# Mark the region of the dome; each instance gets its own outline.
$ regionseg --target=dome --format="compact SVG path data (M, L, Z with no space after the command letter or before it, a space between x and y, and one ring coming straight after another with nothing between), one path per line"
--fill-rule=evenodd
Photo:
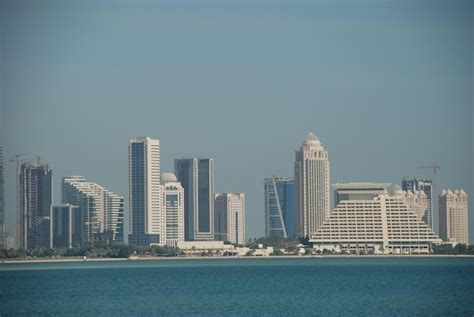
M427 197L426 193L423 191L419 191L419 196L425 198Z
M467 196L467 195L463 189L461 189L459 193L460 196Z
M404 195L403 190L399 187L401 186L395 185L391 188L392 190L392 194L394 195L401 196L399 195Z
M318 138L314 133L311 132L305 137L304 144L312 144L319 145L321 144Z
M177 182L177 178L176 178L175 174L171 173L162 173L161 178L161 183L164 184L170 182Z

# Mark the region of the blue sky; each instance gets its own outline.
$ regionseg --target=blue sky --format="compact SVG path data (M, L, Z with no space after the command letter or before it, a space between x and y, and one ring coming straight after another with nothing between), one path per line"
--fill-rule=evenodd
M127 145L130 138L146 135L161 139L162 172L172 171L174 158L194 156L215 158L217 191L245 192L247 196L247 237L264 235L263 179L271 175L292 176L294 153L309 131L315 132L329 152L331 183L342 181L382 181L399 183L404 176L430 177L430 170L417 170L416 166L437 162L441 165L440 178L441 187L464 188L470 197L470 238L474 241L473 188L473 96L474 50L473 3L468 1L226 1L222 2L84 1L69 2L33 1L5 1L0 5L1 47L0 55L1 93L1 127L7 158L16 153L36 152L53 165L55 182L55 201L60 202L60 177L67 175L81 175L127 197ZM13 163L7 163L7 220L9 231L13 230L15 204Z

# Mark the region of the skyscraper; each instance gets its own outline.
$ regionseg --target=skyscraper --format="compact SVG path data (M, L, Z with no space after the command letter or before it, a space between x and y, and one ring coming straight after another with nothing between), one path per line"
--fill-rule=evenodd
M4 169L3 146L3 145L0 140L0 248L6 248L5 222L5 186Z
M116 194L93 182L87 182L83 176L68 176L63 178L62 187L62 204L70 204L80 207L82 228L81 231L81 239L83 244L92 244L100 242L108 243L123 242L124 226L124 199Z
M221 194L215 194L215 236L216 240L225 241L229 241L235 244L245 244L245 197L244 193L223 193Z
M163 173L161 177L162 184L164 187L164 202L165 206L164 219L164 230L163 234L165 238L166 245L176 247L178 242L184 241L184 190L174 174L170 173Z
M455 190L453 191L449 190L442 190L439 199L440 227L440 237L445 241L465 244L469 244L468 225L468 198L464 190Z
M296 200L296 233L298 237L311 237L319 228L330 214L329 197L329 166L328 153L324 148L315 134L309 133L306 137L300 149L296 152L294 170L295 174Z
M53 206L52 209L52 217L51 221L52 225L52 246L55 248L70 248L81 245L82 220L80 207L74 206L70 204L63 204L65 205Z
M46 164L41 164L37 163L22 163L19 177L19 198L20 205L17 223L17 248L32 249L40 247L50 248L50 220L52 200L52 170L50 166Z
M294 178L286 177L275 177L266 178L264 187L265 193L265 232L267 237L273 236L282 238L295 237L295 197Z
M437 220L438 216L434 214L435 201L434 201L436 194L433 194L433 190L432 181L427 179L415 179L417 178L412 179L404 178L402 181L402 190L406 191L410 191L413 193L416 191L422 191L426 194L428 203L427 209L425 214L422 219L425 223L437 233L440 231L437 224L439 221Z
M161 184L160 165L160 145L159 140L148 137L141 137L129 142L129 229L129 243L138 245L163 244L165 243L164 239L159 239L163 229L163 217L164 211L163 196L164 188Z
M204 159L190 158L188 159L175 159L174 165L175 169L175 174L178 180L183 185L185 196L184 202L185 208L185 241L200 240L214 240L214 160L211 158Z

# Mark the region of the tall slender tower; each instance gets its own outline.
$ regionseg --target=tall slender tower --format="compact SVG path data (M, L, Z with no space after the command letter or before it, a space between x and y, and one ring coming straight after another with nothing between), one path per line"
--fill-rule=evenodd
M190 158L188 159L175 159L175 174L178 180L183 185L185 196L184 202L185 208L185 241L200 240L214 240L214 160L211 158L202 159Z
M297 231L296 233L298 237L311 237L319 228L330 214L329 197L329 166L328 153L321 144L315 133L309 133L306 137L300 149L296 151L294 168L295 176L296 206L296 225Z
M129 236L129 243L138 245L165 244L164 239L160 239L160 235L164 227L162 227L164 210L163 197L164 188L161 184L160 175L160 147L159 140L148 137L142 137L130 141L129 146L129 226L130 233Z
M167 247L168 246L176 247L178 242L184 241L184 190L174 174L170 173L163 173L161 177L162 185L165 187L164 196L165 211L164 216L164 230L163 234L165 237Z
M18 248L28 249L32 249L40 247L50 247L50 222L52 199L52 170L49 165L36 163L22 163L19 177L20 203L17 232L18 236Z
M4 167L3 148L3 146L0 139L0 248L6 248L5 233L5 201L4 197L5 191Z

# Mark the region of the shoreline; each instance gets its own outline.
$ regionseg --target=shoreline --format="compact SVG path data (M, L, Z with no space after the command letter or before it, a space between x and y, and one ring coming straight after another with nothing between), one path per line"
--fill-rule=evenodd
M186 256L168 257L152 256L140 257L132 259L126 258L89 258L85 259L76 257L70 258L52 258L30 259L4 259L0 261L0 265L5 264L36 263L59 263L63 262L67 263L82 262L97 262L120 261L128 261L132 262L137 261L159 261L182 260L229 260L233 259L237 260L254 259L317 259L340 258L369 258L373 259L380 258L474 258L474 255L464 254L455 255L437 254L429 254L423 255L417 254L415 255L311 255L301 256L297 255L275 256L223 256L201 257Z

